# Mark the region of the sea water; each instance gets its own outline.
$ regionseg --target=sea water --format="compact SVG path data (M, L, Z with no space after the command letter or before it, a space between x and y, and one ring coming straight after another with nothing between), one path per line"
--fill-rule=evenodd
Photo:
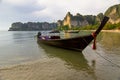
M63 66L67 68L68 69L63 71L61 70L60 70L65 76L61 78L61 79L65 79L65 77L66 76L68 76L71 74L74 75L67 78L66 79L71 80L69 79L75 80L73 79L79 80L83 79L84 80L120 80L120 33L112 32L101 32L97 38L97 49L95 50L92 49L92 42L82 52L79 52L57 48L50 46L45 45L37 43L37 41L36 36L38 31L1 31L0 34L0 67L8 66L13 65L18 65L22 63L26 63L36 61L40 59L44 59L45 58L49 60L50 58L59 59L64 62L61 67ZM81 35L84 32L80 32L77 34L73 33L69 34L57 34L64 38L67 37L67 38ZM62 75L59 73L51 73L53 75L57 75L55 74ZM43 32L43 34L47 34L48 36L47 32ZM50 66L52 64L50 64L46 66ZM76 76L78 75L84 75L82 76ZM68 74L65 73L70 73Z
M38 48L36 37L37 33L36 31L26 31L28 32L22 31L23 32L19 31L13 31L15 32L9 31L10 32L6 31L1 31L0 34L0 67L2 66L20 64L24 62L26 62L36 60L41 58L42 56L43 58L42 53L44 53L42 49Z

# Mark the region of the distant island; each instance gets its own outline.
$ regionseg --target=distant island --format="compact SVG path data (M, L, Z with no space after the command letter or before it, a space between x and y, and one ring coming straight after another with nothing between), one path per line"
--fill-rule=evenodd
M86 30L92 29L96 29L100 23L104 16L108 16L110 19L104 28L106 30L113 30L120 29L120 4L118 4L113 6L112 6L106 10L107 11L103 14L104 13L100 13L97 15L82 15L78 13L76 15L72 15L69 11L66 15L63 20L58 20L58 21L54 23L42 22L32 22L24 23L18 22L12 23L11 28L10 26L9 31L31 31L46 30L51 30L56 29L60 30L73 29L71 30L76 29L88 29Z
M41 22L30 22L26 23L16 22L14 23L13 23L9 29L9 31L33 31L46 30L51 30L57 28L57 24L55 23Z

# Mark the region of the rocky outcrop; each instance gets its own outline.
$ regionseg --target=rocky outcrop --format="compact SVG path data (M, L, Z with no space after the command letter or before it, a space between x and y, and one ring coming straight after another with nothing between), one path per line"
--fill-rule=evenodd
M16 23L13 23L9 29L9 31L32 31L45 30L51 30L57 28L57 23L53 23L43 22L42 23L38 22L37 23L33 22L24 23L18 22L14 22Z
M58 26L63 26L68 25L70 29L71 28L75 26L78 27L80 27L89 25L93 25L98 23L101 22L102 18L103 20L103 14L101 13L98 15L97 16L93 15L84 15L84 16L78 13L75 15L73 15L69 12L68 12L63 20L58 20L57 24L58 22Z
M109 17L110 18L109 21L110 23L115 24L120 23L120 4L116 5L115 5L107 9L107 12L106 10L105 15Z
M63 25L63 21L62 20L58 20L57 23L58 26L62 26Z
M113 24L117 24L120 23L120 4L119 4L112 6L106 10L107 11L103 14L104 13L100 13L97 15L84 15L84 16L78 13L74 16L75 15L72 15L69 11L66 15L65 17L61 22L63 23L59 25L62 25L60 26L68 25L69 27L70 28L74 26L80 27L83 26L89 25L93 25L97 24L101 22L104 16L104 15L109 17L110 19L109 18L109 23Z
M88 25L88 21L81 15L78 13L74 16L69 12L68 12L63 21L63 25L68 25L70 29L72 26L83 26Z

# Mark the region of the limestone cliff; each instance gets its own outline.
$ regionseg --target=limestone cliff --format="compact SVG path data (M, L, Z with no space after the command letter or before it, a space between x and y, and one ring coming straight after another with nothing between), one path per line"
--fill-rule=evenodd
M70 29L72 26L83 26L88 25L88 21L81 15L77 13L74 17L70 12L68 12L63 21L63 25L68 25Z
M117 24L120 23L120 4L119 4L112 6L106 10L107 11L103 14L104 13L100 13L97 15L84 15L84 16L79 14L78 12L76 15L73 15L69 12L68 12L63 20L63 24L61 25L68 25L69 27L70 28L74 26L78 26L79 27L89 25L93 25L97 24L101 22L104 16L105 15L109 17L110 19L109 18L109 23L113 24Z
M105 13L105 15L110 17L110 18L109 22L113 24L115 24L120 23L120 4L112 6L110 8L109 7Z
M58 26L62 26L67 25L69 26L69 28L76 26L76 27L80 27L89 25L93 25L98 23L101 22L102 18L103 20L103 13L98 14L97 16L93 15L84 15L84 16L78 13L76 15L72 15L69 11L64 18L63 20L58 20L57 24L58 22Z
M51 30L57 28L57 23L53 23L43 22L30 22L26 23L16 22L14 23L13 23L9 29L9 31L32 31L45 30Z

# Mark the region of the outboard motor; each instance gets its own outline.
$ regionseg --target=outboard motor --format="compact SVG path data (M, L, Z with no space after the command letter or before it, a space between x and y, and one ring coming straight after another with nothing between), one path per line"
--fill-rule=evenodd
M41 35L41 32L38 32L37 37L38 39Z

